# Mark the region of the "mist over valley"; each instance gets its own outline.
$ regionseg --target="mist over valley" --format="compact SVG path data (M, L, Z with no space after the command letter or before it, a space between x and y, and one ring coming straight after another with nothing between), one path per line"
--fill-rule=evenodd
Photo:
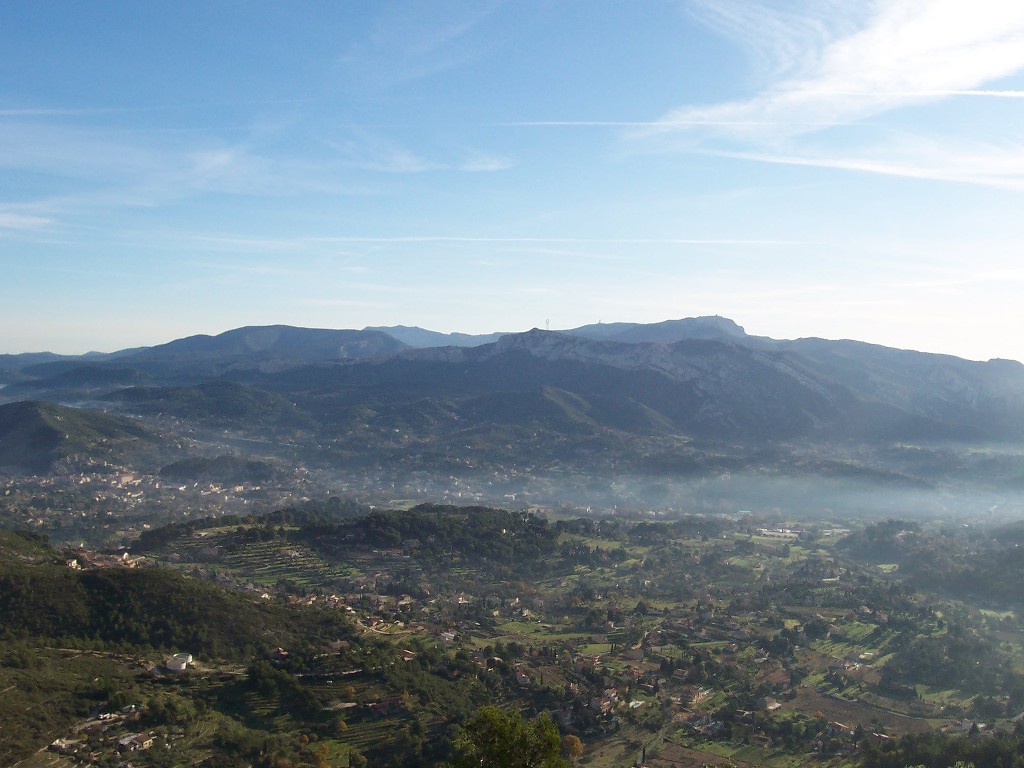
M193 479L238 486L232 466L256 461L269 468L260 490L275 500L342 494L381 504L400 499L668 518L691 513L799 515L1012 517L1020 514L1024 473L1024 365L1008 360L977 362L850 341L780 341L750 335L728 319L708 316L647 325L622 323L484 337L456 336L458 344L424 346L447 336L382 329L335 331L269 326L178 340L155 347L76 357L6 356L0 414L0 457L12 484L33 476L126 472L157 479L170 467L204 466ZM239 510L256 500L232 499Z

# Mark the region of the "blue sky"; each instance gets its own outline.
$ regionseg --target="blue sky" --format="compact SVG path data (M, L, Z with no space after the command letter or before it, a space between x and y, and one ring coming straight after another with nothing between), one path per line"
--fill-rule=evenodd
M164 3L35 0L0 4L0 324L3 352L111 350L248 325L279 323L338 328L407 324L445 331L486 332L721 314L761 336L849 338L981 359L1024 355L1024 4L995 0L810 0L759 4L750 0L487 0L366 3L227 1Z

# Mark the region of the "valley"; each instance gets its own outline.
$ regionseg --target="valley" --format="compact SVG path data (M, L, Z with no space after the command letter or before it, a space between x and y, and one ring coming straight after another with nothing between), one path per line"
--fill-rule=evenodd
M0 633L0 690L18 692L0 703L0 761L17 766L436 766L458 759L472 735L460 729L495 705L560 734L563 760L586 766L777 766L948 767L953 753L977 765L1010 765L1024 754L1024 638L1019 587L1024 506L1024 366L1004 361L980 363L845 342L753 338L723 318L696 318L648 326L622 324L458 341L457 347L412 347L436 336L266 327L84 359L7 357L0 409Z

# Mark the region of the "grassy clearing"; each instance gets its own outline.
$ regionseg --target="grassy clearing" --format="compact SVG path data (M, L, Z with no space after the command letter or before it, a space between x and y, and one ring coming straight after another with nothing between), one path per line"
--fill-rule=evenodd
M625 542L612 539L605 539L593 537L584 537L574 536L573 538L581 541L587 546L593 549L612 550L625 546ZM631 548L631 551L636 551L640 548Z
M987 618L992 618L1002 620L1011 620L1016 621L1016 616L1014 611L1010 610L1006 610L1000 611L983 608L979 608L979 613Z
M329 740L321 740L320 745L326 747L325 759L328 765L332 768L349 768L350 764L350 755L353 747L345 741Z
M877 629L877 625L858 621L852 621L843 625L843 630L847 636L847 641L862 644L865 638ZM865 648L870 650L871 646L866 645Z
M388 501L388 506L392 509L402 511L407 511L420 504L423 500L411 499L396 499Z
M964 697L962 693L957 689L931 689L927 686L919 685L914 687L921 700L945 706L953 705L962 706L966 706L972 697L968 696Z

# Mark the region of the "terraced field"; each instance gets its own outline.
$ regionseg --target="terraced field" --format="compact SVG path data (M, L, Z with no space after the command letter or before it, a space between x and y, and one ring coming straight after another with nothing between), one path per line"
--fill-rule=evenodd
M346 565L329 563L310 549L298 545L272 541L252 543L243 549L225 553L224 562L227 567L243 574L261 584L274 585L285 579L301 587L322 588L338 584L355 573L354 569Z
M227 532L207 536L200 540L192 540L187 545L176 547L177 567L201 566L212 567L243 580L270 587L286 581L303 588L314 589L335 588L358 571L347 564L329 562L308 547L283 540L257 541L240 545L231 543Z

